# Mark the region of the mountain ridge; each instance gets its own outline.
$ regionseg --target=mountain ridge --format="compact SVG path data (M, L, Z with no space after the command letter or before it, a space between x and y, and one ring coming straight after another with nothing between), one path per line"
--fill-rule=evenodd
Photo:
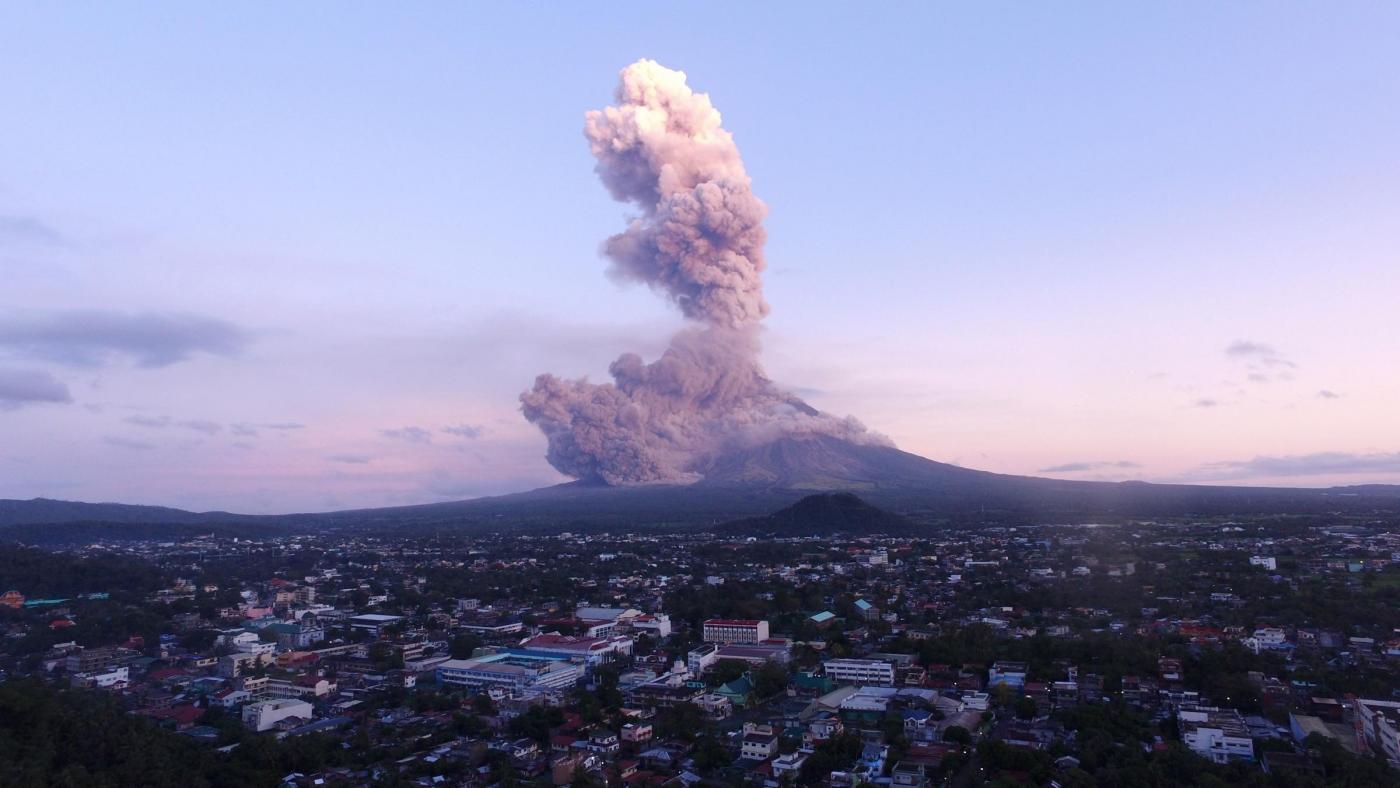
M1324 488L1289 488L1081 481L1000 474L943 463L888 446L855 443L826 435L790 436L727 453L711 464L704 479L689 485L610 486L576 481L523 492L466 500L327 512L256 515L221 512L192 512L168 507L62 501L52 499L0 500L0 527L74 522L234 524L278 523L304 527L357 527L470 524L500 530L541 525L641 526L716 523L771 513L815 492L853 492L875 506L923 519L1061 520L1088 517L1147 517L1270 514L1376 513L1400 516L1400 485L1360 485Z

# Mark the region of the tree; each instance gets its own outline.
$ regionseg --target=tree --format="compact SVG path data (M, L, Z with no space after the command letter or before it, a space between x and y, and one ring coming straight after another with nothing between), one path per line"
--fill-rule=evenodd
M945 728L942 737L945 742L955 743L960 744L965 746L971 744L972 740L971 734L965 727L955 725Z
M459 633L452 636L452 640L447 642L448 654L452 654L452 659L471 659L477 648L482 648L482 639L471 633Z
M1037 710L1037 706L1035 702L1032 698L1026 696L1022 696L1014 702L1014 710L1017 717L1023 720L1031 720L1036 716Z
M786 666L776 662L770 661L764 663L752 677L755 695L760 698L768 698L786 690L789 682L789 676Z
M730 659L724 659L713 664L709 671L711 681L721 685L734 681L746 674L749 668L748 664L740 660Z

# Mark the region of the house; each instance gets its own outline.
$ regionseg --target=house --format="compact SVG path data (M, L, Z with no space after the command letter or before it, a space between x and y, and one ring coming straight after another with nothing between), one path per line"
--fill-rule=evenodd
M247 704L243 709L242 720L247 727L259 732L269 730L281 722L290 718L310 720L314 714L312 705L304 700L292 699L274 699Z
M905 731L911 732L922 729L928 725L932 720L932 712L925 709L913 708L906 708L901 711L901 715Z
M1237 711L1206 707L1179 709L1178 718L1183 743L1194 752L1217 763L1225 763L1235 761L1254 761L1253 743L1249 729Z
M760 761L766 760L777 753L779 737L772 726L753 723L745 723L742 730L741 749L741 759Z
M777 757L771 764L772 775L775 779L782 780L785 776L791 781L795 781L803 765L813 751L803 749Z
M623 726L621 730L621 740L626 742L637 743L650 741L653 737L654 733L653 726L648 723L628 723Z

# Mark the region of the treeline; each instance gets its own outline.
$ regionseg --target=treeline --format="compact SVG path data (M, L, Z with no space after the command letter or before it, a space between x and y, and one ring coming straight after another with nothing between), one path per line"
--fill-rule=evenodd
M154 564L135 558L112 555L81 557L15 545L0 544L0 593L14 588L30 598L51 597L69 597L91 592L120 592L147 593L163 587L168 581L167 575Z
M271 737L234 730L239 745L226 756L179 734L164 730L145 718L125 713L114 701L102 694L80 690L56 690L28 680L0 683L0 785L24 788L35 786L111 787L140 785L155 788L226 788L275 785L282 774L294 771L314 772L340 762L342 749L326 737L309 736L277 741Z

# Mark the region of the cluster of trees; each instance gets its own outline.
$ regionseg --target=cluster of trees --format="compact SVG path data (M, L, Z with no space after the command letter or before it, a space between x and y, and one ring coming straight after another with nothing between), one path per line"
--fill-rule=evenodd
M155 591L168 583L168 575L152 564L139 559L115 555L83 557L0 543L0 593L15 588L30 598L53 597L70 597L93 592L110 592L116 594L141 594Z
M216 788L273 784L287 771L313 771L339 764L343 758L342 749L331 739L314 735L280 741L242 731L234 722L228 732L240 745L224 756L186 737L164 730L145 718L128 714L106 696L88 691L52 689L34 681L14 680L0 684L0 785L122 786L127 785L179 788Z

